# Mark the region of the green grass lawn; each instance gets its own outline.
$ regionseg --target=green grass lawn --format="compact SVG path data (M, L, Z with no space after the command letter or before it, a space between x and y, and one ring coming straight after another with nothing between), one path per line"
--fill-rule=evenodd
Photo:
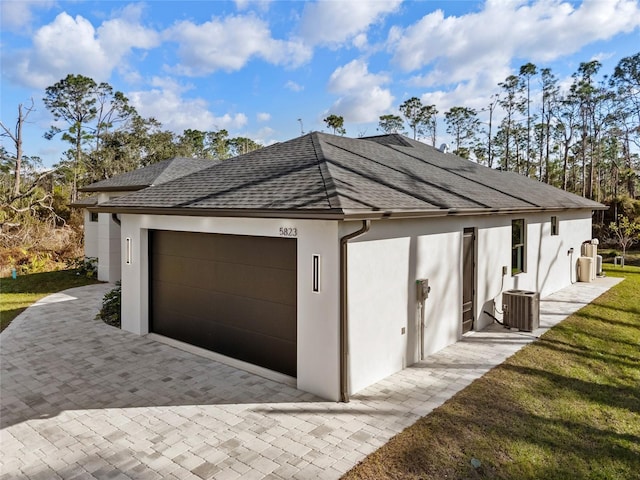
M98 283L95 279L78 274L77 270L62 270L51 272L31 274L18 276L15 280L10 277L0 279L0 332L10 324L12 320L29 306L45 296L70 288Z
M556 479L640 479L640 267L616 268L605 264L606 275L623 276L627 279L546 333L539 341L529 345L462 391L433 412L399 434L345 475L345 479Z

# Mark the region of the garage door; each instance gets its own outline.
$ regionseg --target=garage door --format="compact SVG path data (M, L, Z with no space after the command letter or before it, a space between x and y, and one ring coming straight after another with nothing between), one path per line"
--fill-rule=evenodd
M165 231L149 231L150 270L150 331L292 376L296 376L296 338L297 330L296 307L296 239Z

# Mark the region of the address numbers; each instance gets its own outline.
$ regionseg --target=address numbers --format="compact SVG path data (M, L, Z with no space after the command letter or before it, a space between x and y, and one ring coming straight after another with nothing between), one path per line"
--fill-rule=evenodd
M285 237L297 237L298 231L297 233L297 228L293 227L281 227L280 226L279 231L280 236Z

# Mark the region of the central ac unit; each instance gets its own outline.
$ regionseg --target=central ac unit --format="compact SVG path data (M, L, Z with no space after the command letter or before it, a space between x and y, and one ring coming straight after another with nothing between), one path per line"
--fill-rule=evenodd
M503 320L504 326L508 328L516 328L522 331L532 331L539 328L539 293L535 292L520 290L509 290L502 293L503 313L504 311Z

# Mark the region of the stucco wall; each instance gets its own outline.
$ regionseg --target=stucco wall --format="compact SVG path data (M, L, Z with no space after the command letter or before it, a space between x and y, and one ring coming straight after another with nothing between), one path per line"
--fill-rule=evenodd
M98 221L98 279L102 281L112 282L113 283L121 279L121 243L120 226L112 219L112 215L107 213L100 213ZM126 194L126 192L112 192L108 193L99 193L98 198L99 203L105 202L112 198Z
M568 285L577 280L576 268L582 242L591 239L591 211L574 212L567 212L531 214L526 216L509 216L506 223L499 217L490 217L481 223L478 232L478 273L477 294L478 308L486 307L491 311L493 297L499 309L501 298L500 292L511 289L522 289L540 292L542 297L546 296ZM512 276L510 251L511 243L511 220L515 218L525 218L527 237L525 272ZM551 215L557 216L559 223L559 235L552 236L550 223ZM480 315L477 324L479 330L493 321L486 315ZM509 272L503 279L497 272L505 264ZM571 248L575 249L572 255L568 253Z
M91 222L91 214L88 210L84 209L84 256L90 258L98 258L99 254L98 227L98 222Z
M540 214L434 218L418 220L389 220L373 222L369 234L352 241L349 246L349 376L351 394L419 360L420 323L415 281L422 278L428 279L432 290L425 304L424 352L429 355L457 341L461 335L462 295L462 236L464 228L476 227L476 285L474 329L482 329L492 321L489 316L480 314L485 307L492 312L493 298L500 305L502 291L515 288L539 291L543 297L575 281L575 269L581 243L591 237L591 211ZM527 234L526 241L526 272L511 276L511 221L516 218L525 218ZM559 236L550 236L550 215L559 217ZM502 266L507 267L507 275L502 275ZM567 253L570 248L574 249L573 256Z
M297 338L298 364L297 388L334 401L339 399L339 285L338 281L339 261L338 222L322 221L264 219L192 217L137 215L122 215L122 252L126 256L126 242L129 237L131 244L131 263L127 265L124 257L122 267L122 329L139 334L148 334L148 253L147 232L152 229L279 237L281 227L296 228L298 277L297 296L297 308L298 324ZM315 253L320 255L321 265L320 292L312 292L312 257Z
M368 234L350 241L348 248L349 390L353 394L369 385L420 360L420 321L415 281L422 278L429 279L431 293L425 304L424 353L429 355L457 341L461 337L462 293L462 238L464 227L476 228L477 271L474 329L482 329L492 321L482 310L492 311L494 297L499 305L501 291L515 288L535 290L547 295L575 281L575 269L582 242L589 239L591 231L591 211L554 213L559 219L559 236L550 236L550 214L505 215L374 221ZM339 238L359 228L360 222L159 216L143 215L122 215L121 248L125 258L127 237L131 243L131 263L122 258L123 312L123 329L139 334L148 334L148 255L147 232L151 229L279 237L279 227L295 228L297 232L298 297L298 388L332 400L339 399ZM511 220L525 217L527 234L526 272L511 276ZM315 253L321 255L321 284L319 293L312 292L312 257ZM502 266L507 267L508 275L502 276ZM566 254L571 247L575 250L573 255Z

